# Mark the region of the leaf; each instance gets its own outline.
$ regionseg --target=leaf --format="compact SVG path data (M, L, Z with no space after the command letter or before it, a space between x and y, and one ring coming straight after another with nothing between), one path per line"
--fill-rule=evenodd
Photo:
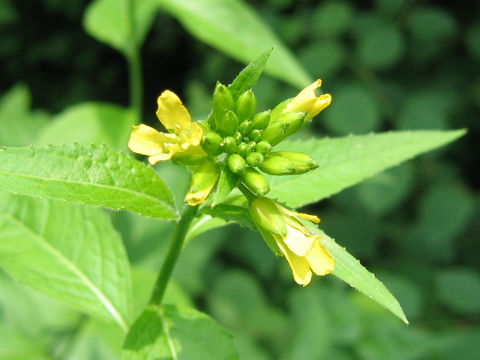
M311 78L302 68L295 58L273 32L253 10L243 1L235 0L205 0L201 1L181 0L158 0L159 5L177 19L196 37L240 61L249 62L267 47L273 46L275 50L265 70L272 75L294 86L302 88L311 82Z
M227 204L221 204L211 208L205 207L207 208L202 209L202 213L205 213L213 217L217 217L221 219L226 221L227 223L232 222L237 222L242 226L251 228L255 230L255 226L250 218L248 209L244 207L235 205Z
M153 170L121 152L114 151L102 145L91 145L87 147L77 144L71 145L40 147L16 148L6 148L0 149L0 190L32 196L78 202L115 209L125 209L147 216L174 220L177 216L171 192Z
M329 250L335 261L335 268L333 274L361 292L387 309L403 321L408 324L408 322L400 305L393 295L388 290L376 277L360 264L360 262L347 252L346 249L337 244L336 242L313 224L305 223L311 231L317 233L321 238L322 244Z
M213 196L212 206L215 206L224 201L226 198L236 186L238 180L235 174L232 173L228 168L229 167L224 167L221 172L219 178L216 188L215 192Z
M295 208L319 201L380 172L422 153L444 145L464 135L466 130L453 130L449 131L413 131L393 132L317 140L304 141L298 142L286 141L279 147L283 150L305 152L317 160L319 167L315 170L299 176L283 176L269 177L271 188L270 196L291 207Z
M112 226L107 215L98 209L46 200L41 200L4 194L0 194L0 264L17 281L98 318L117 322L125 330L131 313L131 279L129 263L121 239Z
M154 20L158 6L156 0L96 0L89 5L84 16L83 22L86 32L98 40L109 45L127 56L131 55L135 48L139 48L143 42Z
M122 356L122 360L138 360L171 359L182 360L186 359L207 360L222 360L239 359L231 335L205 314L190 308L184 308L168 305L163 307L149 306L132 326L125 341Z
M261 55L253 61L246 66L239 74L229 86L230 91L235 99L241 94L246 91L252 88L257 82L264 69L267 62L273 49L274 48L269 48Z
M109 146L119 150L125 149L132 127L135 123L135 116L133 111L112 104L104 103L87 102L78 104L68 108L64 111L54 117L51 122L38 137L36 144L41 145L45 145L49 144L54 145L66 144L76 142L87 145L94 143L101 143L105 142Z

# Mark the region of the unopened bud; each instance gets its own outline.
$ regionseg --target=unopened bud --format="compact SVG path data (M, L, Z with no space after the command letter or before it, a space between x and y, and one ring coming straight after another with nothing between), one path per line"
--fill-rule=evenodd
M268 181L265 176L253 168L249 167L251 168L247 168L244 172L240 174L242 183L253 193L258 196L262 196L266 194L270 191L270 187Z
M261 112L255 115L252 120L252 128L262 130L266 128L269 123L270 119L270 112L268 109L267 111Z
M308 155L304 153L296 152L275 152L268 155L270 157L278 157L289 160L293 164L295 168L295 174L302 174L315 169L319 166L317 161Z
M284 113L274 118L271 118L271 124L276 123L280 123L289 124L285 132L285 137L289 136L298 130L302 126L305 117L305 113L301 112L290 112L288 113Z
M239 126L238 130L243 134L249 134L251 130L251 121L249 120L244 120Z
M219 172L215 163L211 162L206 162L193 168L192 176L188 193L186 194L185 201L191 206L195 206L200 204L204 202L209 195L216 184L218 180L219 176Z
M278 122L276 123L271 123L264 131L262 135L262 140L267 142L272 146L274 146L281 142L285 137L285 133L288 127L288 124Z
M290 175L295 174L295 165L289 160L285 158L277 156L271 156L276 153L271 153L265 157L263 163L259 167L262 172L272 175Z
M217 123L216 124L218 129L227 135L232 135L236 132L238 125L238 119L236 115L233 111L229 110L227 110L221 119L217 119Z
M244 171L246 167L246 165L245 161L243 157L237 154L231 154L228 158L227 162L230 170L231 171L236 174Z
M257 129L255 129L250 132L250 138L254 141L259 141L261 139L262 135L262 131Z
M261 141L257 143L255 147L255 151L265 155L271 151L272 147L267 141Z
M222 144L223 140L221 136L214 132L207 132L203 137L201 146L209 155L213 155L213 156L221 154L223 152L221 143Z
M233 137L237 143L238 144L242 141L243 137L242 133L241 133L237 131L233 136Z
M224 151L230 154L232 154L236 152L237 150L237 145L236 141L233 137L229 136L227 137L225 137L223 143L223 147Z
M247 143L241 142L243 143L238 144L237 149L238 153L242 156L245 157L247 156L249 152L249 148Z
M235 106L235 110L240 121L247 119L252 118L256 111L257 107L257 100L255 95L251 89L241 94L237 100Z
M234 110L235 102L231 93L229 89L224 85L218 82L217 83L213 95L213 113L215 120L215 124L218 126L219 121L221 121L226 110Z
M246 163L251 166L256 167L257 167L263 163L264 158L262 154L257 152L252 152L247 156L246 161Z

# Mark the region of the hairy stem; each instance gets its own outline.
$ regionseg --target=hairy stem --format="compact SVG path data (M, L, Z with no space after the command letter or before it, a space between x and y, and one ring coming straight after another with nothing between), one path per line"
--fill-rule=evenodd
M173 232L168 251L165 259L156 281L150 301L150 305L160 305L164 296L165 291L173 271L175 265L181 252L181 251L187 231L197 211L198 206L187 206Z

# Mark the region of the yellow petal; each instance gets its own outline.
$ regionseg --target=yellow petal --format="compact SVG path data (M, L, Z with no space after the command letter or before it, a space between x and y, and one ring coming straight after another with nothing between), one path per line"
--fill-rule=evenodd
M191 121L191 117L187 109L183 105L181 101L176 94L169 90L165 90L157 99L158 108L156 114L158 118L167 130L173 133L178 133L181 129L190 127Z
M159 162L162 161L170 160L172 156L172 154L168 153L160 153L149 157L148 160L151 165L154 165Z
M305 286L309 284L311 280L312 274L308 263L305 257L301 257L296 255L287 248L281 241L277 243L281 250L284 254L291 268L295 282L303 286Z
M164 138L163 134L159 132L153 128L143 124L138 125L140 126L134 126L134 130L132 131L128 145L129 149L134 152L139 154L146 155L150 156L158 154L163 152L164 148L163 146Z
M306 258L311 268L315 274L322 276L333 272L334 268L334 259L326 248L320 243L319 237L306 256Z
M304 232L302 228L298 227L294 227L287 223L287 236L283 239L288 248L294 253L299 256L305 256L309 251L313 245L316 238L308 235Z

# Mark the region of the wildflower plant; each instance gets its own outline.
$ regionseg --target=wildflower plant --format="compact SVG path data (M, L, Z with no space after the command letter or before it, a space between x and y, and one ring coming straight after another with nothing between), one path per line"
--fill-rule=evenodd
M158 108L156 114L162 126L162 131L143 124L133 126L128 144L131 151L148 157L148 165L130 155L107 146L75 144L0 148L0 190L15 194L2 196L2 201L10 205L5 213L0 213L0 224L5 228L0 245L0 265L17 280L95 317L116 322L126 333L123 349L123 359L193 358L198 359L238 359L231 335L212 319L194 308L178 304L165 305L165 294L176 263L182 252L185 240L209 229L229 223L238 223L259 232L274 254L285 259L291 270L294 283L305 287L313 280L311 276L335 276L360 291L407 323L402 308L386 287L341 246L319 228L319 216L296 211L300 207L321 200L416 155L450 142L462 135L463 131L435 131L395 132L338 138L292 141L288 138L314 121L321 121L322 111L335 103L331 95L318 93L322 82L317 80L304 88L294 98L284 100L271 109L258 109L254 87L268 60L271 48L251 63L228 86L217 82L212 95L212 111L206 119L193 119L179 97L169 90L163 91L157 100ZM105 220L105 214L86 205L133 212L147 217L175 221L167 253L158 274L148 304L136 313L131 308L136 293L131 289L129 264L117 234ZM188 168L192 176L182 206L177 209L171 191L154 169L157 163L167 161ZM31 219L31 231L18 223L34 210L50 214L58 229L45 242L37 242L49 229L49 225ZM42 261L41 267L30 263L24 249L35 252ZM107 281L93 281L95 271L99 269L111 275ZM85 226L71 231L69 223L84 218ZM97 246L81 247L82 239L95 239ZM80 275L76 263L89 264ZM44 199L22 198L22 202L16 202L20 195ZM65 204L51 200L61 200L80 204ZM80 245L64 249L66 243ZM78 282L65 280L77 276ZM105 263L99 254L106 254Z

